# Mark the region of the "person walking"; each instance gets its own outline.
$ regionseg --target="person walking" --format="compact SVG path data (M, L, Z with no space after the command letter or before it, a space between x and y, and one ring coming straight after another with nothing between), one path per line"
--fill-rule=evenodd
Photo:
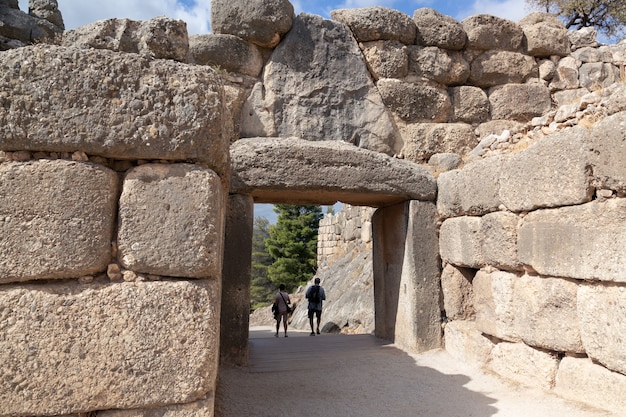
M291 311L290 304L291 302L289 296L285 291L285 285L280 283L279 290L276 296L274 302L277 307L276 324L276 330L275 337L278 337L281 319L282 320L284 329L284 337L288 337L287 333L288 325L288 316Z
M324 289L320 285L320 278L315 278L314 282L315 284L309 287L306 292L305 296L308 301L308 315L311 331L310 336L315 336L316 333L319 335L320 331L319 327L320 325L322 310L322 303L325 298L325 293ZM316 316L316 322L317 326L315 332L314 328L313 317Z

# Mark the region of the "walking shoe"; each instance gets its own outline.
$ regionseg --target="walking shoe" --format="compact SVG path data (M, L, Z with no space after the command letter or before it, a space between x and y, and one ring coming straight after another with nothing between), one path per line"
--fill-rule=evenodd
M315 334L316 333L312 332L311 331L310 336L315 336Z
M276 333L275 335L276 339L278 337L278 333Z
M317 333L319 336L320 332L319 327L317 330Z
M285 338L289 336L287 335L286 333L284 336Z

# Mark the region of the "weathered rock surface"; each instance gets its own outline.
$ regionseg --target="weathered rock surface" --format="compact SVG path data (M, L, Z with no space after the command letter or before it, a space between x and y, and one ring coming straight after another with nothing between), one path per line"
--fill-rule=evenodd
M591 130L590 139L590 155L595 182L597 187L610 189L622 194L626 194L626 163L624 163L626 152L626 112L620 112L601 121Z
M258 96L252 95L244 114L244 126L257 126L242 132L242 137L263 136L296 137L312 140L337 140L346 141L367 149L392 154L396 135L391 118L370 76L358 45L345 25L337 22L325 20L318 16L302 14L294 21L293 28L272 55L264 70L263 90L258 92Z
M536 57L565 56L570 53L570 44L567 30L554 14L535 12L520 20L518 24L522 27L525 37L526 45L526 49L529 54Z
M484 215L481 219L481 228L482 242L481 246L483 258L486 264L505 270L512 270L520 269L520 263L517 251L517 243L518 225L520 218L515 214L508 212L494 212Z
M264 0L252 2L241 0L212 0L211 15L211 31L216 34L231 34L242 38L262 47L274 48L291 28L294 18L294 10L292 4L287 0Z
M227 154L228 140L223 101L223 87L220 78L207 67L185 65L167 60L152 60L133 54L117 54L110 51L86 50L48 46L34 46L6 52L0 64L0 150L20 150L59 152L72 152L80 150L92 155L121 159L143 159L196 160L206 163L219 174L227 171Z
M523 34L522 28L512 21L494 16L482 14L471 16L460 22L468 37L467 49L518 51L522 44Z
M488 335L512 342L521 340L515 331L514 322L515 318L513 308L513 303L515 299L514 290L515 283L518 278L517 274L501 271L496 271L490 274L482 270L477 272L473 282L474 304L476 315L475 323L478 330Z
M29 0L28 6L29 8L29 15L45 20L49 22L59 29L59 33L63 31L65 28L62 16L60 11L58 8L58 0Z
M58 160L42 160L22 163L10 162L0 164L0 270L0 283L57 278L75 278L104 271L110 259L110 249L115 217L118 182L115 172L98 165Z
M441 276L441 283L445 313L448 320L464 320L473 319L475 312L474 313L472 281L474 277L474 272L470 269L456 267L448 263L443 269Z
M484 122L490 120L490 105L488 97L484 90L480 88L472 86L458 86L449 89L452 106L451 122L462 122L471 124Z
M467 36L461 24L453 18L442 14L433 9L427 8L421 8L414 11L413 19L417 27L417 37L416 41L417 45L430 46L434 46L445 49L455 50L459 50L463 49L467 41Z
M494 346L492 342L479 331L475 327L474 322L461 320L457 320L446 323L444 334L446 351L463 363L478 367L486 366L491 361L491 352Z
M540 388L547 391L553 387L558 368L559 361L558 358L548 353L528 346L522 343L510 343L504 342L496 345L492 351L491 369L500 375L512 380L526 385Z
M171 59L182 62L187 62L189 50L189 41L186 23L181 20L177 20L165 17L158 17L145 21L135 21L127 19L111 19L98 21L80 27L64 34L62 46L73 46L85 49L91 48L142 54L158 59Z
M56 0L31 0L29 4L30 13L26 13L20 10L18 2L10 1L0 3L0 51L22 47L34 43L38 43L55 42L55 37L63 33L64 27L62 17L58 9L58 5Z
M392 112L405 122L442 123L447 121L451 110L451 102L446 90L442 88L423 83L417 83L409 82L393 79L382 79L378 81L377 86L384 103Z
M535 211L527 215L519 231L518 250L521 261L543 275L605 281L626 282L626 254L623 249L626 245L626 202L622 199L611 199L603 202L597 201L577 206Z
M437 47L431 47L409 46L409 77L416 77L417 80L423 78L434 81L440 84L451 85L459 85L465 83L470 75L470 66L465 60L460 52L441 49Z
M400 79L407 76L409 69L408 54L408 50L407 46L398 41L373 41L363 43L362 45L364 55L367 61L368 67L374 79L387 78L396 78Z
M442 260L457 266L473 268L480 268L484 263L481 246L482 244L480 232L481 228L481 219L478 217L466 217L448 219L443 222L440 229L440 252Z
M173 164L169 165L147 164L132 169L126 174L119 205L118 258L124 267L135 272L177 277L206 278L216 279L221 273L221 264L223 221L225 200L223 187L219 177L213 171L189 164Z
M402 153L405 159L418 163L428 160L432 156L437 153L468 152L478 143L478 139L471 125L463 123L414 123L400 129L404 142Z
M111 410L97 411L101 417L211 417L215 415L214 408L215 398L212 396L207 399L185 404L177 404L152 408L120 410Z
M150 407L198 400L214 392L217 373L219 298L218 283L214 280L197 282L147 282L108 284L94 283L86 285L72 283L16 286L6 285L0 287L0 305L5 306L0 315L0 359L3 365L0 370L0 413L4 415L65 415L91 410Z
M626 359L622 353L626 346L626 342L623 335L626 330L626 288L615 286L602 286L586 284L579 286L577 302L583 344L586 352L590 358L611 370L626 375Z
M434 177L424 168L409 162L340 142L315 142L292 138L252 138L238 140L231 147L233 174L230 192L251 195L255 198L255 202L270 202L283 201L293 203L313 202L332 205L337 201L356 205L379 206L407 200L434 200L436 184Z
M626 405L623 400L626 395L626 376L618 373L612 372L601 366L593 363L591 359L587 358L564 357L561 361L556 377L555 392L562 397L575 401L580 401L598 406L616 413L622 414L626 413Z
M376 6L370 7L351 9L340 9L331 11L331 15L332 19L347 25L359 42L364 42L380 40L395 40L408 45L414 44L416 35L416 26L409 16L399 11L384 7Z
M469 74L469 83L476 86L485 88L500 85L512 83L521 83L529 78L538 76L538 69L537 64L532 57L517 52L503 51L496 50L483 53L472 61Z
M232 72L257 77L260 73L263 67L263 58L259 47L238 37L233 35L208 34L206 35L192 35L189 39L189 53L194 63L201 65L206 65Z
M513 326L516 334L528 345L551 351L580 353L584 352L579 324L579 316L577 306L577 283L562 279L533 276L525 274L517 279L514 284L514 296L512 302Z
M541 84L506 84L491 88L489 92L489 99L491 107L491 114L493 119L505 119L526 122L530 121L533 117L537 117L542 115L551 109L551 96L548 88Z

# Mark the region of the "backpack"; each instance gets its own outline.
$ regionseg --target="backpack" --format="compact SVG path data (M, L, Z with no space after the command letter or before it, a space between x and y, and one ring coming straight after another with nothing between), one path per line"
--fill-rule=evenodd
M309 299L309 301L314 304L318 304L320 301L320 296L319 291L320 287L316 285L312 288Z

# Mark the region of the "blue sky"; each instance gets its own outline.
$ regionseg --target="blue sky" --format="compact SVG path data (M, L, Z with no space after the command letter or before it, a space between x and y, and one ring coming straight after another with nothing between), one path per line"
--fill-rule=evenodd
M99 20L111 18L128 18L136 20L146 20L158 16L166 16L183 20L187 22L189 34L210 33L210 12L211 2L207 0L109 0L98 2L83 0L58 0L59 7L63 15L66 28L71 29ZM528 14L529 10L524 0L359 0L345 0L341 1L323 0L292 0L296 13L304 12L320 15L329 19L331 10L343 8L356 8L377 5L399 10L411 16L416 8L429 7L460 20L474 14L490 14L516 21ZM19 0L21 10L27 11L28 0Z

